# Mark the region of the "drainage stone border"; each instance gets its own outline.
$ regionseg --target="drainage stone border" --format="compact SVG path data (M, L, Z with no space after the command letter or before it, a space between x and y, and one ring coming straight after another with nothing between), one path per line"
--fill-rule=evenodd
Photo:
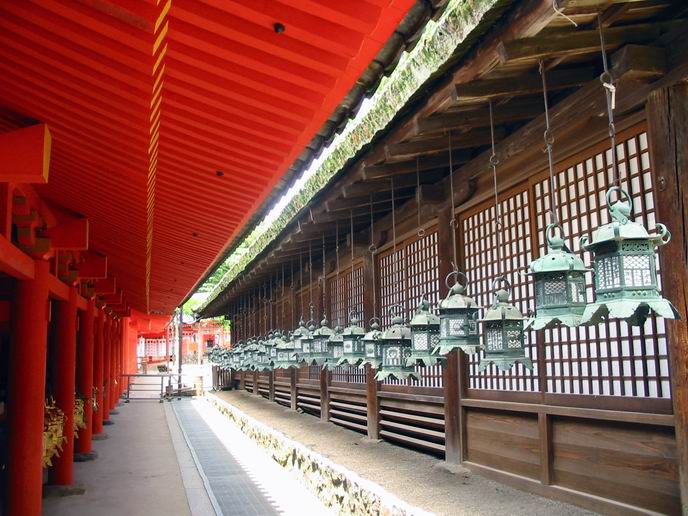
M431 513L410 505L385 490L380 486L339 465L246 414L236 407L212 394L206 393L206 399L217 410L238 426L241 431L262 448L281 466L296 475L303 484L320 499L326 507L336 510L340 514L394 516L429 516Z

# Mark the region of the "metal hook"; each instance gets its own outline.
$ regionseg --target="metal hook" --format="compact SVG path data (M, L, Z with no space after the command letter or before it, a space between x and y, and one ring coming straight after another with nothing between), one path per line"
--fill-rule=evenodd
M577 28L579 26L578 25L575 21L565 14L559 9L557 3L559 2L556 0L552 0L552 6L555 13L559 16L564 18L570 22L573 26Z

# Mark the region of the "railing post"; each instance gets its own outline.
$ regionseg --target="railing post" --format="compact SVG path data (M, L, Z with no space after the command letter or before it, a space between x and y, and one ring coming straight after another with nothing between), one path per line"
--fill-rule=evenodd
M260 396L260 393L258 387L258 383L259 375L258 371L254 371L253 376L253 394L259 396Z
M463 459L461 451L461 437L459 395L459 357L460 351L454 350L447 355L443 368L444 419L445 423L445 459L448 463L457 464Z
M365 368L366 374L366 381L367 387L366 391L367 395L367 430L368 438L378 440L379 438L379 406L378 391L381 383L375 380L375 371L368 363Z
M329 422L330 396L329 389L331 382L331 370L322 368L320 371L319 381L320 385L320 391L321 409L320 418L322 422Z
M244 391L245 389L245 372L243 371L237 373L239 376L239 389L240 391Z
M290 368L290 407L293 411L297 409L297 384L298 368Z
M270 402L274 402L275 400L275 393L274 374L274 370L269 371L268 383L268 390L269 394L268 398Z

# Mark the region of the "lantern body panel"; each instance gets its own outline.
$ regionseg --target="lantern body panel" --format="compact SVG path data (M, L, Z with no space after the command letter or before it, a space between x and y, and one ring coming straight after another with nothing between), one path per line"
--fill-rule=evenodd
M386 379L395 379L399 380L408 379L418 380L419 379L415 371L415 360L410 360L412 353L412 338L411 329L407 326L403 324L402 318L397 316L392 319L392 325L388 330L384 331L379 340L382 363L375 377L377 381L382 381Z
M456 349L462 350L466 353L475 353L479 351L480 341L478 327L479 308L476 302L470 297L466 295L466 286L458 282L459 277L467 278L457 271L447 276L447 281L452 274L457 275L457 281L450 287L446 298L441 301L438 307L440 323L439 334L439 343L433 351L433 353L442 357Z
M362 339L365 337L365 331L362 327L358 326L359 322L357 318L351 317L349 326L345 328L342 334L342 355L337 362L337 365L343 365L358 366L365 358L365 344Z

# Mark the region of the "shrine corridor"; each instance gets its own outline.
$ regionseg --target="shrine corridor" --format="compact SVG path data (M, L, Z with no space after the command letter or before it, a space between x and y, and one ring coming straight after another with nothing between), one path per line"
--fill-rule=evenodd
M154 401L134 401L118 408L119 413L112 418L115 423L106 427L107 438L93 443L98 455L98 460L75 464L75 485L85 488L85 494L66 497L45 497L43 514L50 516L71 516L92 515L95 506L99 516L212 515L247 515L295 514L306 505L309 514L329 514L316 499L266 456L242 434L202 401L184 399L162 404Z

